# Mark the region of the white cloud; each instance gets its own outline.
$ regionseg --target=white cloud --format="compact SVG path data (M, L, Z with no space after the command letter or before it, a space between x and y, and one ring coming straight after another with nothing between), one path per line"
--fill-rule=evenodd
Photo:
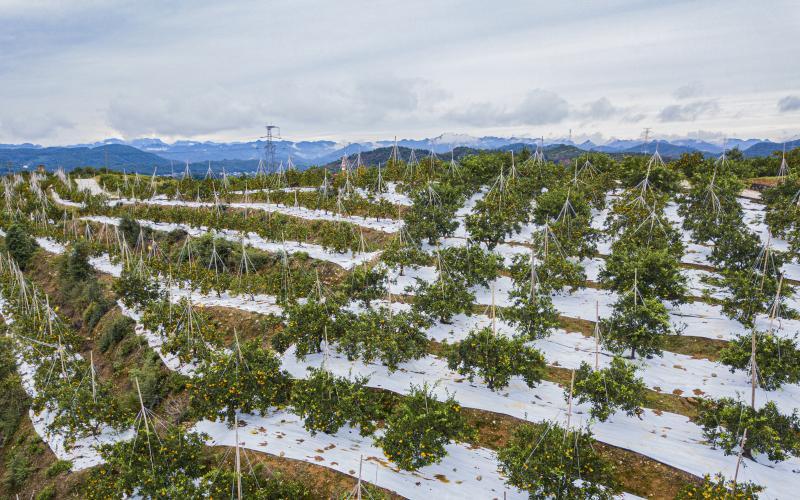
M660 122L681 122L694 121L703 116L711 116L719 112L720 108L719 104L713 100L702 100L695 101L682 105L677 104L668 106L662 109L658 116Z
M694 81L682 86L677 88L673 93L674 97L677 99L683 99L696 98L703 94L703 84L698 81Z
M778 101L777 106L780 112L787 112L796 111L800 110L800 97L794 95L790 95L782 98Z
M489 102L474 103L467 106L451 109L446 116L455 122L471 125L498 126L531 125L541 125L558 123L564 120L569 114L569 105L565 99L551 91L540 89L535 89L526 93L522 100L517 104L510 106L499 106Z

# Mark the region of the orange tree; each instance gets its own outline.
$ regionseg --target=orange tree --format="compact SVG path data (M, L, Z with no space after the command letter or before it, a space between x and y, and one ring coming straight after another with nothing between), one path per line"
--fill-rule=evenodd
M543 425L524 424L517 429L508 444L498 451L500 470L506 475L508 483L529 493L530 498L552 498L562 500L577 498L612 499L619 493L620 488L613 476L613 466L605 461L594 448L591 432L567 430L554 423L547 423Z
M420 387L412 386L409 395L403 398L394 408L392 412L386 419L386 432L375 441L383 450L385 455L402 469L412 470L441 461L446 454L445 445L452 440L461 440L469 438L474 432L461 412L461 407L450 394L444 402L436 400L429 387L427 385Z
M232 426L237 411L248 413L258 412L263 415L272 407L279 406L288 401L291 385L288 374L281 370L281 362L272 352L261 347L255 340L235 345L231 353L215 353L199 369L195 380L187 384L190 394L190 407L197 416L215 420L224 419Z
M313 434L320 432L334 434L345 424L358 427L362 437L371 434L375 428L375 420L382 418L382 410L377 393L371 392L367 386L368 379L361 377L351 380L341 377L336 377L326 370L311 368L309 378L296 380L291 393L291 404L295 412L304 419L304 427Z
M522 377L529 387L533 387L540 382L545 373L546 365L544 357L538 350L525 344L525 340L521 338L510 338L495 334L489 327L472 332L463 340L448 348L448 365L450 369L468 377L471 382L476 374L483 379L491 390L497 390L508 386L511 377L517 375Z

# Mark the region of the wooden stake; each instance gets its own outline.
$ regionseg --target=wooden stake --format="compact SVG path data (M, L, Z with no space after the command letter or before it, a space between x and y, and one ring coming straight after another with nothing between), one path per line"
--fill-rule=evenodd
M363 459L363 455L360 455L359 470L358 480L357 485L357 489L356 496L357 500L361 500L362 498L361 491L361 487Z
M567 419L566 432L569 432L572 410L572 405L574 385L575 373L573 369L571 372L571 378L569 395L568 406L568 415Z
M745 428L740 446L740 451L738 455L734 478L733 479L733 483L732 487L734 496L736 491L738 476L739 471L743 455L744 450L744 446L746 442L747 436L747 428Z
M238 412L235 416L235 430L236 450L235 463L236 469L237 491L237 499L240 500L242 499L241 467L240 452L239 438L238 427Z
M90 366L91 380L92 388L93 400L96 404L97 401L96 394L96 389L95 370L93 362L93 351L90 350Z
M492 289L491 287L492 297L492 303L491 307L492 317L492 327L494 336L498 335L497 334L496 329L496 318L495 295L495 286L493 282L492 284Z
M595 336L595 370L599 370L599 335L600 331L599 320L599 301L596 301L596 307Z
M757 371L756 358L756 331L754 328L751 332L751 407L755 410L756 384L757 380L757 376L756 369Z

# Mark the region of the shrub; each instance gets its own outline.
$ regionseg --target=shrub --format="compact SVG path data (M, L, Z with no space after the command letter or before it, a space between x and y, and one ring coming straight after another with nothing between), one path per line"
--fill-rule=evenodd
M731 372L738 370L749 370L751 363L752 343L752 335L756 334L756 362L759 385L766 390L774 390L779 388L784 384L794 384L800 382L800 354L795 339L781 338L770 332L751 332L751 333L739 336L720 351L720 362L730 367Z
M636 367L616 356L608 368L593 370L588 363L583 362L575 373L573 397L577 399L577 403L591 402L592 406L590 412L591 416L602 422L607 420L609 416L619 408L629 415L641 415L646 386L641 378L635 377ZM565 399L569 400L569 388L565 389Z
M503 258L495 253L485 251L475 244L468 244L467 246L446 248L440 251L443 266L452 278L462 280L466 288L478 285L489 286L490 282L496 278L503 265Z
M94 274L93 269L88 260L89 256L89 248L88 244L81 240L73 243L62 258L59 274L62 281L69 285L84 281Z
M511 294L514 302L507 312L507 319L511 324L515 325L524 338L528 340L535 340L547 337L553 329L559 325L559 318L550 296L536 293L530 294L525 291L519 292L515 289Z
M613 312L611 317L601 322L602 328L605 333L603 340L604 344L615 353L621 353L630 348L632 360L637 352L642 356L650 356L661 353L665 335L669 334L671 328L667 311L661 301L655 298L644 298L639 295L637 290L620 297L613 307Z
M118 343L130 333L132 333L135 322L131 319L125 316L118 316L112 321L105 324L99 336L98 343L98 347L101 352L105 352Z
M5 472L3 476L3 481L6 487L11 491L16 491L20 489L31 474L33 470L29 457L18 448L11 453L10 457L6 460L5 467Z
M140 429L138 438L103 446L100 450L104 463L92 469L86 483L86 495L92 499L101 499L130 497L135 493L144 498L200 498L199 479L209 470L203 458L204 442L200 435L186 432L178 426L171 426L166 428L150 428L150 432Z
M12 339L0 333L0 446L4 445L9 437L17 430L20 421L28 405L28 397L21 384L21 380L17 371Z
M112 287L114 292L118 295L126 307L132 308L135 307L143 308L149 303L159 298L159 286L157 282L149 276L145 269L141 265L133 264L124 266L120 276L114 283Z
M241 472L242 498L285 500L286 499L309 500L315 497L304 483L282 478L280 472L271 472L268 478L256 478L261 472L260 464L256 464L249 473ZM232 485L236 484L237 477L234 470L214 468L200 478L197 498L223 499L232 497Z
M542 425L525 424L517 428L508 444L498 451L501 472L506 475L508 483L529 493L530 498L547 498L566 499L577 498L612 499L621 490L613 476L613 466L603 460L593 446L593 440L590 432L567 430L552 422Z
M459 281L445 276L440 276L438 280L432 283L418 280L413 307L416 312L424 314L433 320L438 320L444 323L449 323L455 314L464 313L470 315L475 298L474 294Z
M758 493L764 488L751 482L741 482L737 484L735 490L733 481L726 480L723 474L719 473L713 476L706 474L703 478L702 483L698 485L694 484L689 484L683 487L675 496L675 500L717 499L724 500L754 500L758 499Z
M54 485L50 484L45 487L40 491L36 495L35 500L51 500L56 498L56 490Z
M231 353L214 353L209 360L203 363L198 371L198 381L186 384L190 394L190 405L193 411L197 415L215 420L225 420L232 426L237 411L252 413L257 411L264 415L271 407L283 405L289 398L290 390L290 381L287 373L281 369L281 362L273 352L260 347L256 340L238 344Z
M16 262L20 269L25 270L29 262L38 246L34 238L30 236L30 230L20 223L15 223L10 226L5 236L4 249Z
M450 369L468 377L470 382L477 373L485 382L491 390L501 389L508 386L511 377L517 375L523 377L528 386L532 387L540 382L545 373L546 365L544 357L539 351L532 347L526 345L523 339L500 336L487 327L470 333L465 339L452 346L448 349L448 365Z
M369 268L365 266L359 266L349 275L344 284L343 291L345 295L353 300L361 301L365 307L369 307L371 301L383 297L386 292L386 271L381 269Z
M381 418L381 408L377 398L367 387L368 378L356 378L352 380L335 376L323 369L310 369L311 375L306 379L295 380L290 399L295 412L304 419L304 427L314 435L318 432L334 434L345 424L358 427L362 436L370 435L375 429L375 420Z
M421 358L427 354L428 340L425 329L430 325L424 317L413 311L393 312L387 308L383 307L376 310L369 310L355 317L342 332L335 347L337 351L344 353L349 360L361 359L366 364L378 359L392 371L396 370L399 364L408 360Z
M762 408L755 410L750 406L730 398L723 398L716 400L701 399L697 421L703 427L704 435L712 445L719 446L728 454L735 454L741 443L743 432L747 428L747 437L744 448L745 455L751 458L753 453L765 453L771 461L782 461L787 459L789 455L800 456L800 420L796 411L790 415L781 415L773 401L767 402Z
M72 467L72 462L68 460L57 460L52 464L50 465L46 471L46 476L51 478L70 471Z
M386 456L404 470L415 470L424 466L439 462L446 454L445 445L452 440L467 439L473 432L462 414L460 406L451 395L443 402L438 401L433 395L427 385L420 387L411 387L410 393L397 404L386 420L386 432L376 442L383 450Z

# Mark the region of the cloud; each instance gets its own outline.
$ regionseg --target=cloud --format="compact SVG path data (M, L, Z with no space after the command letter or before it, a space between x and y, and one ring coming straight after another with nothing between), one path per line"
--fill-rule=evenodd
M519 104L511 107L501 107L488 102L475 103L468 105L462 109L452 110L445 115L452 120L460 123L481 126L541 125L562 122L569 114L569 105L567 101L557 94L551 91L540 89L536 89L528 92Z
M578 114L583 116L588 119L593 120L605 120L613 117L622 111L621 109L615 106L605 97L601 97L601 98L586 104L583 109Z
M107 118L109 125L125 137L137 137L150 135L185 136L194 136L238 129L256 127L260 125L262 113L259 103L248 102L219 89L210 89L203 93L188 91L184 94L131 94L121 95L112 100L107 110Z
M703 94L703 87L702 83L698 81L694 81L680 87L673 92L674 98L682 100L684 99L695 98Z
M698 100L683 105L677 104L668 106L662 109L658 116L660 122L679 122L694 121L701 116L706 115L712 115L717 113L720 108L718 103L714 100Z
M782 98L778 101L777 105L779 112L788 112L800 110L800 97L794 95L790 95Z
M15 137L25 141L34 141L50 137L56 134L60 130L73 128L74 124L68 120L63 118L41 114L33 114L27 113L23 115L15 114L7 116L0 116L0 132L4 136Z
M232 92L221 86L206 88L186 88L169 92L154 90L117 96L107 108L106 118L110 126L126 138L156 135L194 137L257 129L266 122L275 122L290 129L311 123L316 127L339 130L350 127L381 126L390 121L417 119L448 97L448 93L426 79L384 75L379 78L350 80L336 79L310 82L291 78L274 81L269 87L279 91L264 93L258 91Z

